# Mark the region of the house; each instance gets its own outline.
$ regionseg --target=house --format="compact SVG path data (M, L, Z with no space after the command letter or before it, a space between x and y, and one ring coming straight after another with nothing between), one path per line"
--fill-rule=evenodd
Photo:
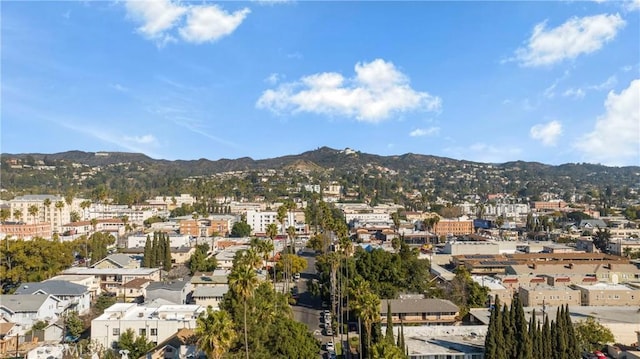
M65 312L70 311L76 312L81 315L87 314L90 310L91 300L91 294L86 286L60 280L47 280L49 281L24 283L15 291L15 294L48 295L52 295L61 300L60 304L64 309Z
M105 310L103 314L91 321L91 339L106 348L112 348L120 338L121 334L130 329L138 336L145 336L147 340L155 344L163 342L184 328L196 328L196 322L199 315L204 312L206 308L196 305L178 305L174 304L154 306L140 305L133 303L116 303Z
M146 358L153 359L170 359L193 358L198 358L205 357L204 353L197 349L195 331L189 328L178 329L178 332L164 341L154 348L147 354Z
M89 291L91 296L91 300L96 299L101 293L100 282L100 278L90 275L59 275L51 278L48 280L58 280L65 281L76 284L86 286Z
M458 319L459 309L455 304L448 300L440 299L410 299L396 299L381 301L380 307L381 321L386 323L387 311L387 301L391 306L391 313L393 324L405 323L435 325L453 325Z
M223 285L227 285L228 281L228 276L231 270L225 269L217 269L210 273L199 272L194 274L194 275L191 279L191 283L194 289L198 287L204 286L211 287Z
M605 222L601 219L582 219L578 224L578 229L581 230L591 232L595 231L599 228L603 229L604 230L607 226Z
M151 301L155 299L160 298L170 301L176 304L186 304L191 302L191 298L192 288L190 278L186 278L177 280L165 282L150 282L143 291L144 295L145 301Z
M17 333L16 329L18 328L14 323L8 322L0 322L0 355L4 356L6 354L12 351L15 353L15 349L19 346Z
M14 295L0 295L0 316L10 322L21 326L23 330L28 330L36 322L41 321L45 321L49 322L57 319L60 312L59 307L60 299L50 295L12 294Z
M136 268L140 268L140 261L136 260L131 256L126 254L119 253L115 253L110 255L95 263L90 267L95 268L103 269L110 268L129 268L131 269Z
M212 308L217 309L219 308L219 305L222 300L224 295L229 291L229 285L220 285L211 287L207 286L202 286L195 288L192 295L192 299L193 303L205 307L211 306Z
M144 300L144 291L151 281L145 278L136 278L126 283L121 287L117 289L116 293L116 297L122 299L126 302L140 302Z
M131 280L138 278L148 279L152 281L160 281L160 268L138 268L134 269L128 268L96 268L72 267L62 272L62 276L90 275L100 280L101 286L101 290L113 293L117 293L118 289Z

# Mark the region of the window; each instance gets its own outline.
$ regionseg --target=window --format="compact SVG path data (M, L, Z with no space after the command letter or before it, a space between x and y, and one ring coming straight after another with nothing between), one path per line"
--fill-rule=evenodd
M113 327L112 332L114 336L119 336L120 334L120 329L118 328L114 328Z
M150 331L150 335L152 336L156 336L157 334L157 328L151 328Z
M139 331L139 335L142 336L146 336L146 329L144 328L140 328Z

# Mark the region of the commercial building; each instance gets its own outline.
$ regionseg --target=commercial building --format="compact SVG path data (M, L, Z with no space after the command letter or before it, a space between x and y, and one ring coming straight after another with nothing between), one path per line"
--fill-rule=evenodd
M597 283L590 285L577 285L575 286L581 294L582 305L589 306L640 306L640 290L633 288L629 286L620 284Z

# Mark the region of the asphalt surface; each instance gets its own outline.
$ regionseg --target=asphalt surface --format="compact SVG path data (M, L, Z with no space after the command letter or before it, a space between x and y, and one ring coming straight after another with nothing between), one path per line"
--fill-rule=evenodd
M312 279L317 279L317 273L315 267L315 252L309 249L305 248L298 253L307 260L307 268L301 273L301 277L296 284L298 288L299 297L297 303L292 308L295 320L306 324L310 331L316 339L323 343L323 350L325 344L333 339L331 337L323 335L323 328L321 318L322 303L320 298L312 295L307 288L307 280ZM322 353L324 355L324 349Z

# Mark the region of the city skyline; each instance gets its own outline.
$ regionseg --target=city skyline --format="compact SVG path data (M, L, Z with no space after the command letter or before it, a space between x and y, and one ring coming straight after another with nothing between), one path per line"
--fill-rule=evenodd
M554 164L585 162L612 165L640 165L640 1L613 2L345 2L265 1L243 2L182 2L162 1L6 2L2 4L1 86L2 144L3 153L51 153L71 150L141 152L158 159L183 160L251 157L261 159L301 153L322 146L385 155L416 153L482 162L533 161Z

